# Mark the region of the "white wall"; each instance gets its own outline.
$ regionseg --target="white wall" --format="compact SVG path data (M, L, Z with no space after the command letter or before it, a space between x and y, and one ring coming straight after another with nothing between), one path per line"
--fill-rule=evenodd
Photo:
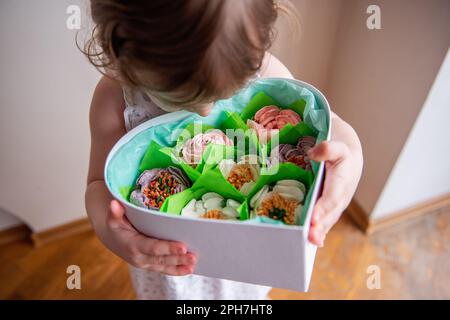
M19 225L22 224L21 220L12 214L0 209L0 231L8 229Z
M332 108L355 128L361 140L365 159L363 174L355 198L367 214L371 214L421 109L449 47L450 41L450 0L395 0L345 0L342 4L339 28L333 52L328 84L326 92ZM369 30L366 26L366 8L373 3L381 7L381 30ZM448 163L439 163L441 172L448 169Z
M35 231L41 231L85 216L84 201L84 194L89 148L88 112L92 91L99 77L97 73L86 61L74 44L75 31L66 29L66 6L83 2L78 0L63 1L59 0L32 1L28 0L3 0L0 4L0 40L1 44L0 75L0 207L14 214L26 223Z
M289 24L284 14L280 14L280 18L276 23L277 37L270 51L280 59L285 64L295 77L304 81L311 83L326 94L330 68L334 60L336 38L339 27L342 3L342 0L292 0L300 20L300 32L293 32L295 25Z
M377 219L388 215L399 210L413 206L424 201L450 193L450 111L450 49L438 74L422 110L392 171L380 197L377 202L371 217Z

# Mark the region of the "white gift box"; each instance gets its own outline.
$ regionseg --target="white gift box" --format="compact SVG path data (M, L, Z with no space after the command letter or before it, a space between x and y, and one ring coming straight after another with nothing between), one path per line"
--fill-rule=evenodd
M308 241L308 235L312 211L320 192L324 174L324 163L320 163L316 176L316 182L312 185L310 205L307 210L303 226L263 224L249 224L238 221L222 220L198 219L174 215L138 207L125 200L108 182L108 170L112 160L122 147L149 128L170 122L178 121L187 117L190 113L182 111L163 115L150 120L140 125L129 132L119 140L109 153L105 166L105 181L113 197L122 203L126 210L126 216L137 230L148 236L160 239L181 241L188 246L188 250L196 254L198 261L194 273L200 275L300 291L307 291L308 289L315 259L316 247ZM331 125L330 108L326 99L320 91L311 85L298 80L282 79L282 80L307 89L313 93L317 104L324 110L327 118L328 126L327 141L330 137Z

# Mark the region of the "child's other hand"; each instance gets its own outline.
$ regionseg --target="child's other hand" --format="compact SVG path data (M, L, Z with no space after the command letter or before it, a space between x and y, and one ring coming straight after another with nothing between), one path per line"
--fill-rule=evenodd
M313 243L321 247L328 232L337 221L352 199L361 176L363 161L362 151L359 139L353 128L333 113L332 132L332 140L327 142L323 142L311 149L308 154L310 158L316 161L325 161L325 179L323 192L313 211L309 236L309 240Z
M177 242L161 240L147 237L137 231L131 224L126 217L124 208L118 201L114 200L110 204L110 209L106 217L106 230L103 239L108 248L133 266L144 269L169 275L173 275L180 276L192 273L196 262L196 258L192 253L188 253L185 244Z

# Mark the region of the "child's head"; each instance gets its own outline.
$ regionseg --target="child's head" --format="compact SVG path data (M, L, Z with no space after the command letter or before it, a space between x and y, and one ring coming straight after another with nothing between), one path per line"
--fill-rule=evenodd
M98 0L91 0L91 12L95 26L92 39L86 43L85 51L92 63L110 74L114 74L124 85L143 89L156 101L168 108L182 108L202 113L215 100L227 97L252 77L260 67L265 53L271 43L273 26L277 16L277 7L273 0Z

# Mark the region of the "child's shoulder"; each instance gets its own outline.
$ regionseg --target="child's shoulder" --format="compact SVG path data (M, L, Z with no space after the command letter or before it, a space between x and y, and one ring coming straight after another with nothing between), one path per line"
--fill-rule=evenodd
M292 74L284 64L275 56L268 52L266 52L262 64L260 74L261 72L261 77L265 78L272 77L293 78Z
M103 76L99 81L95 89L93 97L92 102L98 108L106 108L110 109L114 107L123 109L125 105L122 88L119 82L113 79L106 76Z
M108 131L112 128L123 128L124 118L123 111L124 113L125 103L122 89L119 83L115 80L105 76L103 76L99 81L95 89L91 103L90 110L90 124L92 130Z

